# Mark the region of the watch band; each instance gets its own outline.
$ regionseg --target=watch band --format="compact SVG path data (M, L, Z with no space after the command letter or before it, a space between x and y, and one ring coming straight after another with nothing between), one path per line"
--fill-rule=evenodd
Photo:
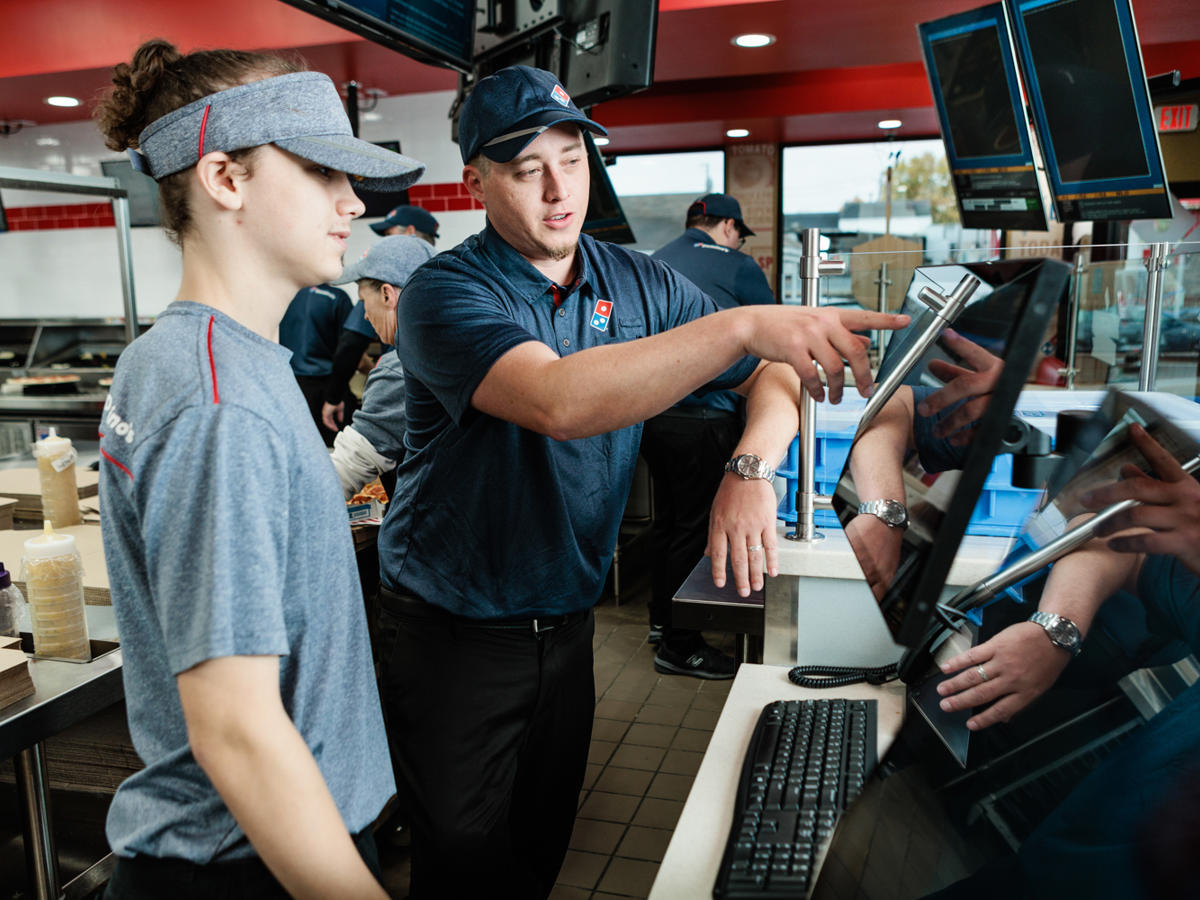
M908 514L905 505L899 501L885 498L869 501L860 502L857 513L871 515L879 519L890 528L906 528L908 524Z

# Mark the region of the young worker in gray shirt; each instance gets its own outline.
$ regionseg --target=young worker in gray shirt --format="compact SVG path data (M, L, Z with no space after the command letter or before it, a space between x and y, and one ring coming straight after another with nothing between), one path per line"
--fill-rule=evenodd
M105 898L359 898L384 899L370 827L394 790L351 537L338 483L276 334L285 309L299 288L339 277L351 220L364 211L345 173L376 189L402 189L417 179L424 166L354 138L335 86L324 74L301 72L279 58L234 51L200 51L183 57L166 41L150 41L114 71L114 87L98 113L110 149L138 148L134 161L157 180L167 227L182 247L182 280L176 299L120 357L101 424L103 540L122 652L129 732L144 768L120 785L109 809L106 834L118 860Z

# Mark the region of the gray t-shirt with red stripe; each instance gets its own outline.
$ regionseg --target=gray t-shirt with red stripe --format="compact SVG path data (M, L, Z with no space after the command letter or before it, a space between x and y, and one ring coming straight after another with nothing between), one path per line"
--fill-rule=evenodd
M147 767L121 784L110 807L106 834L117 855L183 858L200 863L251 856L254 850L191 753L174 677L208 659L239 655L278 655L283 705L309 746L350 833L369 826L394 790L352 541L339 482L290 369L288 351L205 305L176 301L121 355L102 419L100 486L104 548L122 650L127 712L134 746Z

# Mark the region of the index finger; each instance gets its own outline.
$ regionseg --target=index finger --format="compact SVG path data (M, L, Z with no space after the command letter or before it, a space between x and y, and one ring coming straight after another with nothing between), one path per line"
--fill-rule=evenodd
M884 313L862 309L837 309L843 326L851 330L893 330L906 327L911 322L911 317L905 314Z

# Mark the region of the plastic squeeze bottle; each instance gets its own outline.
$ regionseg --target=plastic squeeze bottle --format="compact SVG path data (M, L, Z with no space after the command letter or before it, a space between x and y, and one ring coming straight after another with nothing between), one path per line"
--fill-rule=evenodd
M33 453L37 461L41 489L44 518L57 528L61 528L81 523L75 464L77 454L69 438L59 436L52 426L47 436L34 444Z
M45 521L43 533L26 541L24 545L24 574L30 609L35 656L89 662L91 654L85 614L81 559L74 536L55 532L50 521Z

